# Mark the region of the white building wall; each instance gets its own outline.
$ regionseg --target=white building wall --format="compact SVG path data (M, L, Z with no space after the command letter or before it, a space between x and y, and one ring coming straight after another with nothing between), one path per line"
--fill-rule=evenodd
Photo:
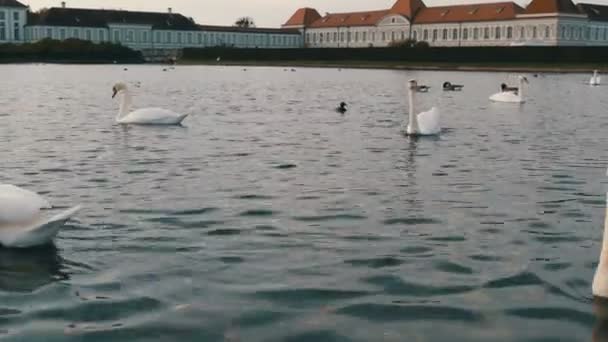
M23 8L11 7L0 7L0 43L21 43L25 41L26 34L25 33L25 26L27 19L27 10Z

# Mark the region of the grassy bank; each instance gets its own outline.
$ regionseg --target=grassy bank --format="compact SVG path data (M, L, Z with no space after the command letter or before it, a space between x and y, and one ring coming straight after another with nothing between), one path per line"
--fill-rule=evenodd
M255 60L222 60L219 63L215 60L181 59L178 63L182 65L218 65L241 66L263 66L286 67L341 68L378 69L407 70L432 70L455 71L487 71L520 72L582 73L597 69L603 72L608 71L608 63L592 63L570 64L549 64L527 63L467 63L427 62L404 62L388 61L384 62L374 61L363 61L349 60L339 61L293 60L289 61Z
M35 62L58 63L142 63L143 59L141 53L121 45L108 43L101 43L97 44L89 41L74 39L70 39L62 41L46 39L34 43L24 44L4 44L0 45L0 63L30 63Z

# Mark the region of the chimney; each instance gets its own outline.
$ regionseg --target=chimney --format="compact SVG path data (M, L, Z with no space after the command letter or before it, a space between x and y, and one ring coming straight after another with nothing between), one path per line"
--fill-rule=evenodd
M172 13L172 9L170 6L168 9L168 13L171 14Z
M61 6L62 8L66 8L66 3L64 0L62 3L61 1Z

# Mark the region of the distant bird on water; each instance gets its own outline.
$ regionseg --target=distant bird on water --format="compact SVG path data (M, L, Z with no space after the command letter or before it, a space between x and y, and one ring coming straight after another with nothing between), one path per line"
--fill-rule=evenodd
M345 102L341 102L339 106L335 109L336 111L342 114L346 113L347 109L347 104Z
M417 85L415 89L417 93L418 92L421 93L425 93L429 91L430 89L430 87L425 85Z
M464 86L465 85L460 85L450 83L452 82L447 81L443 83L443 90L446 91L461 91Z

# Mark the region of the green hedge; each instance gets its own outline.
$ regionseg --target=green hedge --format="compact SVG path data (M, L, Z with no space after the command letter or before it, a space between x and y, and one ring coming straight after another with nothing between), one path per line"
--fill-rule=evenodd
M478 63L483 64L489 63L520 64L532 63L539 64L608 64L608 47L452 47L436 48L414 47L390 47L388 48L314 48L292 49L247 49L225 48L185 48L183 54L183 59L190 60L214 60L219 56L224 61L358 61L383 62L418 62L468 64Z
M22 44L0 44L0 62L40 62L55 61L59 62L63 61L70 62L111 62L115 61L120 62L136 63L143 62L142 54L122 45L107 43L103 43L97 44L89 41L74 39L69 39L62 41L49 39L45 39L34 43Z

